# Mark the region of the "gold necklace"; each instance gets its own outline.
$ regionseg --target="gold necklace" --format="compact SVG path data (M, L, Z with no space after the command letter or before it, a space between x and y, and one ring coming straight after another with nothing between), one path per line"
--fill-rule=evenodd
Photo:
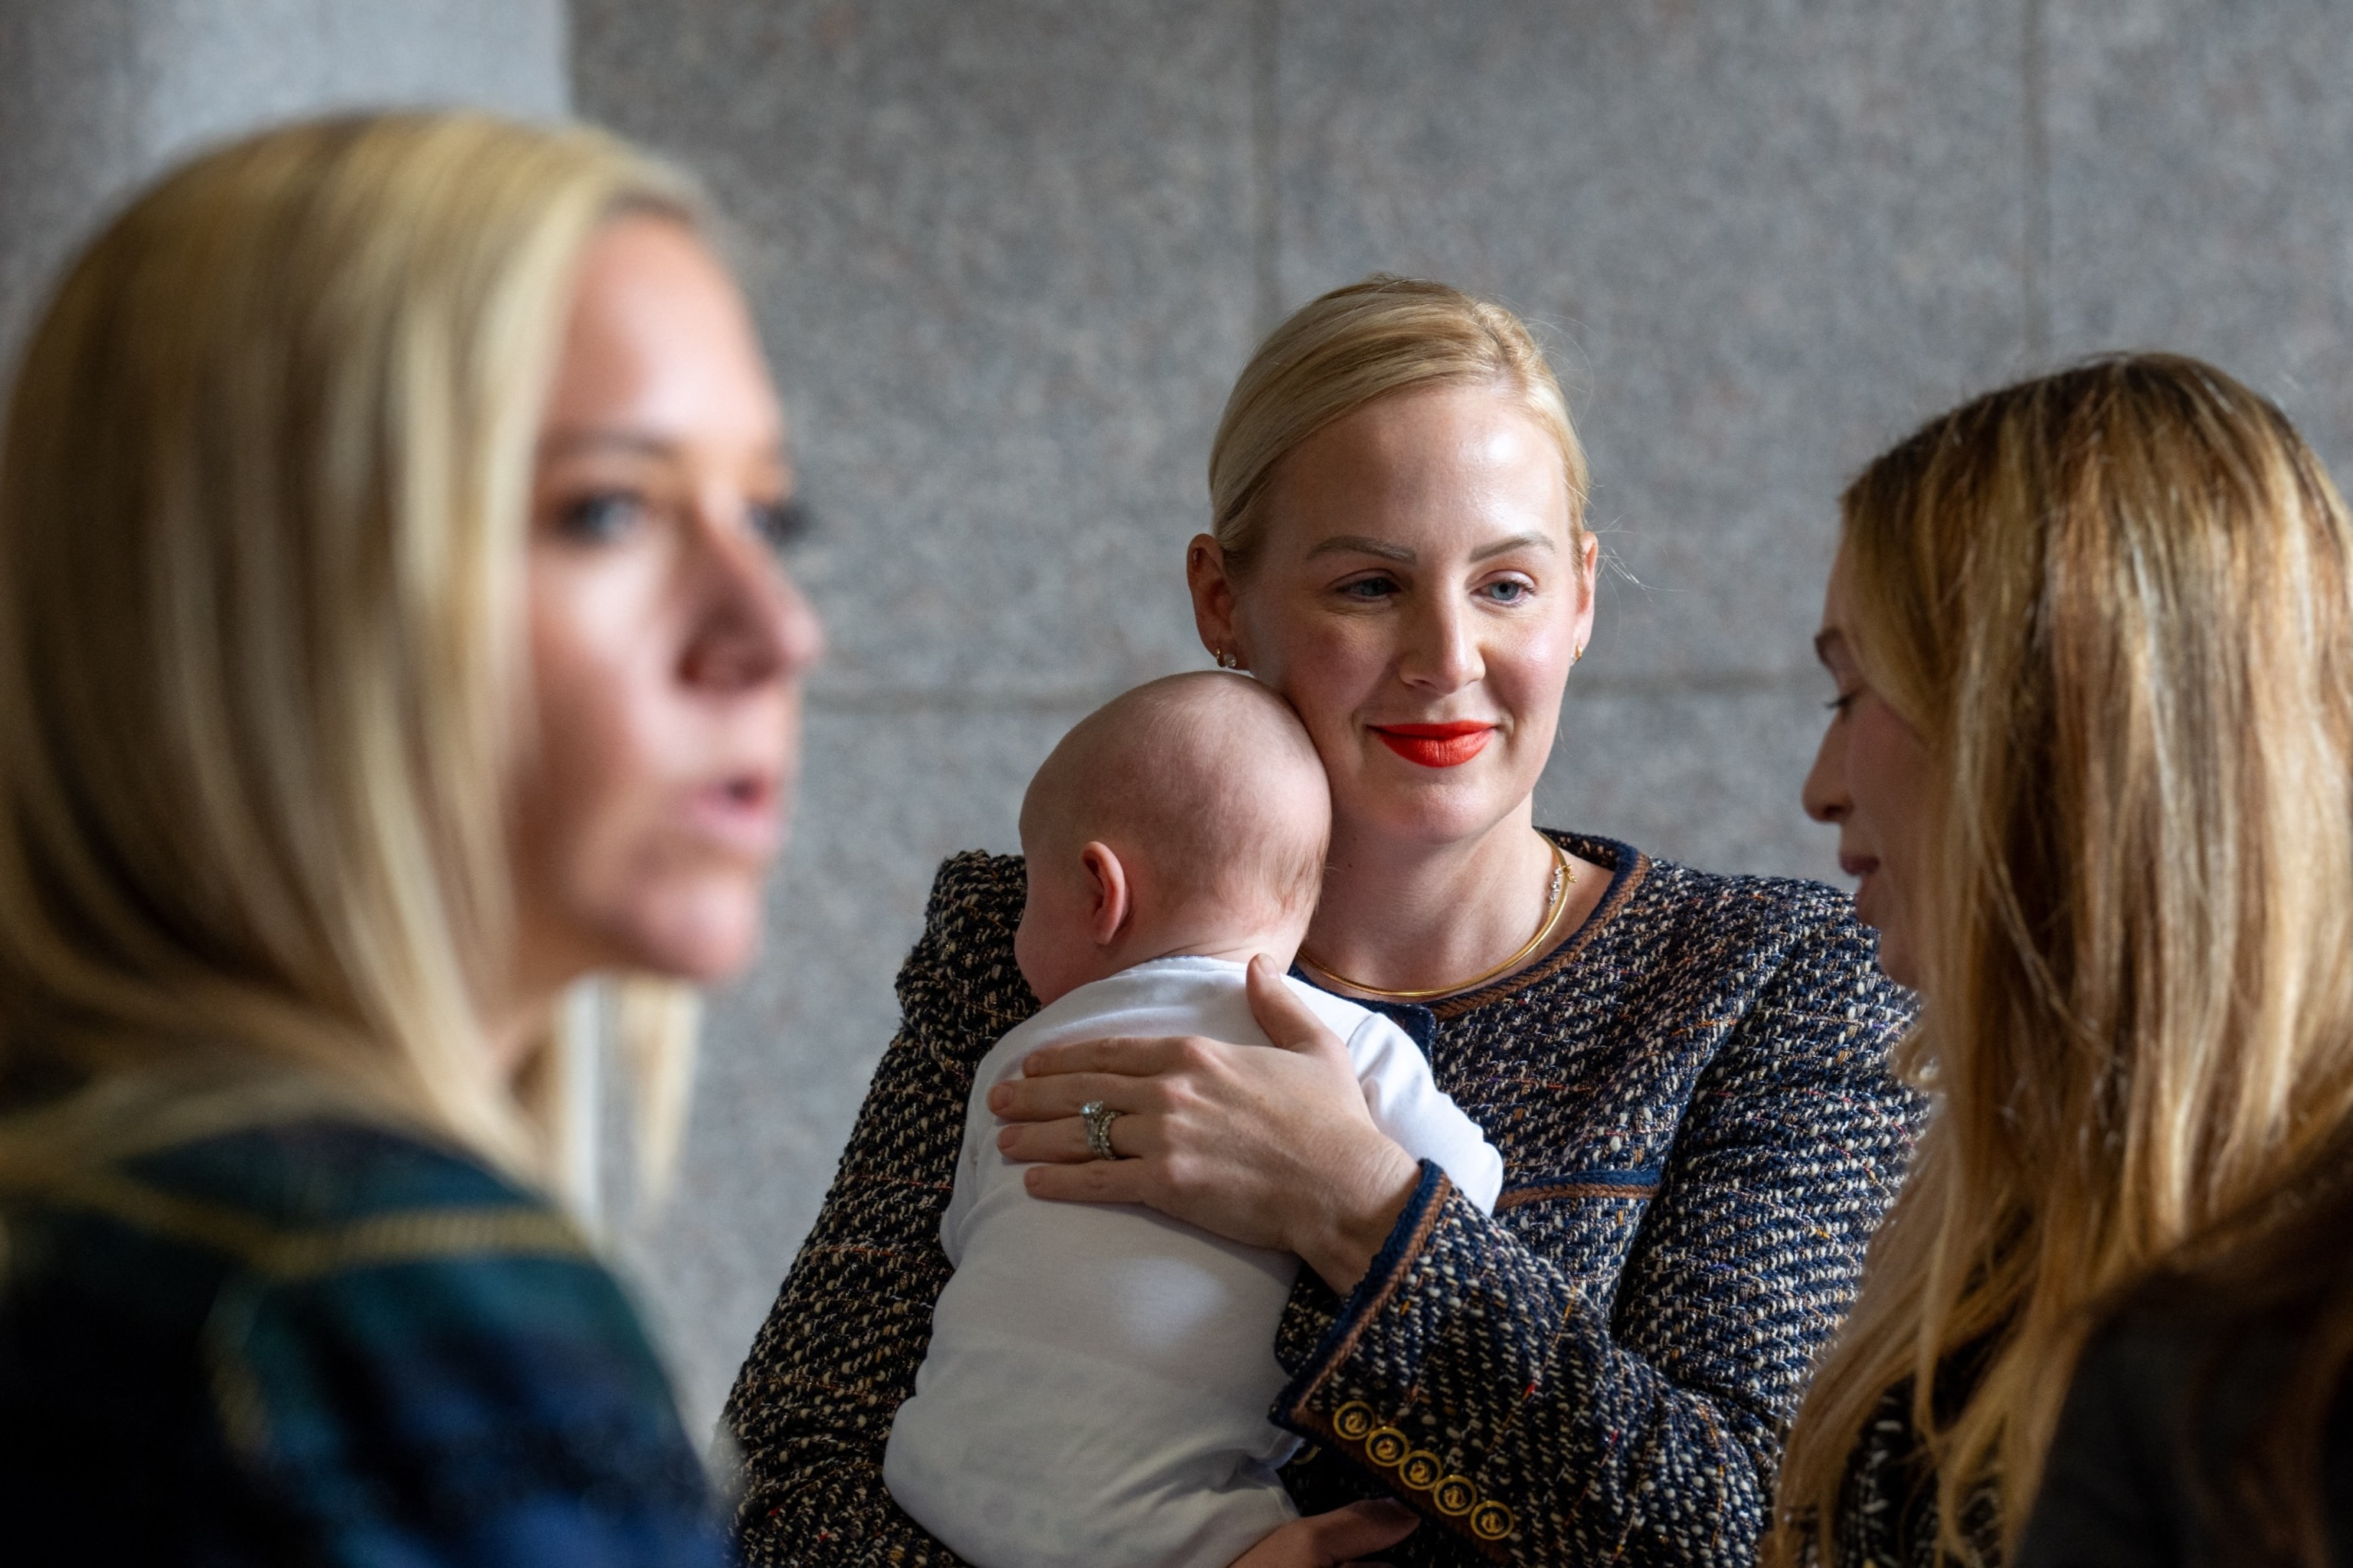
M1391 990L1376 987L1345 977L1309 958L1303 950L1294 956L1303 967L1348 991L1386 1001L1419 1001L1468 991L1514 970L1528 959L1554 933L1566 908L1566 889L1575 882L1575 871L1564 849L1547 838L1555 861L1546 911L1535 933L1525 945L1504 961L1464 980L1435 988L1418 990Z

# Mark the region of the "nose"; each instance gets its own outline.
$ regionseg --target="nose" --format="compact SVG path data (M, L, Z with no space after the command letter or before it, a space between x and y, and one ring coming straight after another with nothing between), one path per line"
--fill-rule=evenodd
M1425 599L1423 609L1410 619L1407 642L1399 665L1399 677L1409 683L1440 694L1456 692L1478 682L1483 676L1483 660L1468 609L1445 595Z
M728 692L797 683L822 659L826 645L822 627L813 609L766 544L748 529L706 515L695 530L694 623L681 673L691 684Z
M1829 824L1841 823L1852 810L1845 779L1845 738L1842 715L1833 715L1818 745L1817 755L1801 788L1801 802L1806 814L1813 820Z

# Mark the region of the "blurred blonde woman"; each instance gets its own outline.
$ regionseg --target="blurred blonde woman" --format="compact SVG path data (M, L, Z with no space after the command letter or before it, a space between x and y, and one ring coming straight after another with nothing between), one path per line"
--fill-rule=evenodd
M1908 1064L1938 1102L1912 1172L1873 1250L1855 1311L1812 1386L1787 1448L1769 1561L1898 1564L2001 1562L2025 1520L2094 1306L2307 1160L2353 1111L2353 528L2327 474L2279 411L2218 370L2181 357L2107 359L1997 392L1944 416L1874 462L1851 487L1818 644L1839 698L1805 795L1810 812L1836 824L1862 916L1882 931L1882 963L1924 998Z
M31 335L0 457L0 1490L12 1563L710 1563L722 1557L697 1457L632 1311L550 1195L565 1140L553 1024L566 989L598 972L696 982L733 971L751 954L797 745L797 690L818 633L771 552L792 489L778 410L738 292L700 238L697 198L679 177L600 135L463 116L393 116L294 125L198 158L144 194L81 255ZM639 981L637 1039L674 1110L684 1004Z

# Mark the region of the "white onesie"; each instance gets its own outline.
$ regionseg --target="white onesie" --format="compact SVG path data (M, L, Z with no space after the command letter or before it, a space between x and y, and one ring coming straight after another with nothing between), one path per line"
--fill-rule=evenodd
M1242 965L1187 956L1153 960L1075 990L1005 1035L977 1066L942 1245L955 1270L937 1300L929 1351L888 1437L883 1477L899 1505L959 1556L984 1568L1222 1568L1296 1513L1275 1472L1299 1445L1267 1418L1286 1377L1273 1356L1273 1337L1300 1266L1294 1255L1236 1245L1137 1205L1048 1202L1027 1194L1020 1165L998 1153L987 1093L1041 1045L1110 1036L1198 1035L1240 1044L1269 1044L1249 1011ZM1420 1050L1390 1019L1293 980L1287 983L1346 1044L1376 1123L1411 1154L1436 1161L1482 1211L1491 1210L1502 1182L1502 1158L1434 1081Z

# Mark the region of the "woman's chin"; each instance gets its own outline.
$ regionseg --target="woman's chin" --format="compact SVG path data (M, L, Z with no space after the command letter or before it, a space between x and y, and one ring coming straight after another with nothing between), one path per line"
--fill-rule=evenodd
M757 955L764 932L763 914L756 892L704 889L650 914L655 916L639 924L628 946L633 949L628 968L698 985L718 984L739 975Z
M1411 779L1365 792L1355 800L1335 799L1335 827L1344 821L1396 842L1438 847L1462 842L1486 832L1514 815L1528 795L1525 789L1494 787L1492 782L1474 778Z
M1910 945L1899 934L1882 929L1878 933L1877 964L1888 979L1904 987L1916 991L1919 985L1919 978Z
M1914 948L1906 932L1883 906L1885 891L1876 881L1877 872L1864 873L1853 895L1853 909L1857 920L1873 929L1878 943L1878 966L1889 979L1907 988L1916 990L1918 985Z

